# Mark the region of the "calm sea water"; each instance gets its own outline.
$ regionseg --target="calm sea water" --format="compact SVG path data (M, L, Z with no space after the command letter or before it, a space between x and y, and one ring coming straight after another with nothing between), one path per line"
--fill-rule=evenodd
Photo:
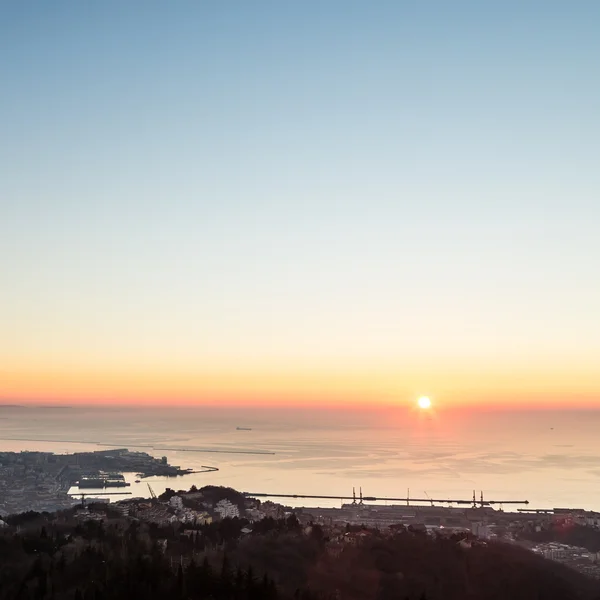
M364 495L405 497L409 488L411 497L470 498L474 490L483 490L485 499L528 499L534 508L575 507L600 510L600 412L498 412L436 411L427 417L409 410L376 410L220 409L201 407L191 409L121 408L1 408L0 418L0 450L36 450L66 452L102 449L108 444L142 450L156 456L167 456L170 463L199 470L203 464L220 468L218 472L192 475L172 479L152 478L135 485L135 475L128 475L133 496L148 496L148 480L158 494L168 487L180 489L209 484L231 486L241 491L335 495L352 495L352 487L362 487ZM296 500L287 504L331 506L339 502ZM225 454L207 450L271 452L275 454ZM238 431L235 427L249 427L252 431Z

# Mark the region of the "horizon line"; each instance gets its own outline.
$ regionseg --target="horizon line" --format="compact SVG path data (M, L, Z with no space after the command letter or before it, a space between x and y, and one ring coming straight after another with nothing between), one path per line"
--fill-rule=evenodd
M376 412L393 410L404 411L415 410L416 402L387 402L377 401L360 403L356 402L317 403L313 401L285 403L241 401L237 402L229 401L225 402L145 401L138 402L126 401L99 401L95 400L67 401L19 400L4 399L0 397L0 409L20 408L27 409L54 409L58 410L88 408L113 409L212 409L225 410L229 409L288 410L367 412ZM549 403L534 402L530 403L470 402L461 402L440 403L434 402L431 412L452 412L468 410L474 412L563 412L586 411L593 412L600 411L600 402L571 404L567 406L555 402Z

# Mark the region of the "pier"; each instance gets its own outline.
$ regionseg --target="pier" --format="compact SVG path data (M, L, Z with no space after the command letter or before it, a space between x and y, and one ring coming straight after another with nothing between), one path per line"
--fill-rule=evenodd
M475 507L479 507L499 505L512 505L519 504L528 505L530 501L526 500L507 499L505 500L484 500L482 491L479 501L473 491L473 497L469 499L441 499L428 497L424 498L410 497L389 497L363 496L361 491L358 504L365 502L375 502L379 501L386 502L400 502L410 506L411 503L428 504L443 504L471 505ZM338 500L342 501L348 500L357 505L357 498L355 493L351 496L337 495L284 494L279 494L258 492L243 492L244 497L259 498L282 498L305 499L315 499Z

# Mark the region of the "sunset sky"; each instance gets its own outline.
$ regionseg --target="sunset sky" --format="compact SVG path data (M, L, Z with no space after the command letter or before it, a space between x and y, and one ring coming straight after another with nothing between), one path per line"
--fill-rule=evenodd
M0 6L0 393L1 402L137 402L319 404L407 403L426 393L438 404L600 406L600 35L600 3L595 1L308 1L46 2L3 2Z

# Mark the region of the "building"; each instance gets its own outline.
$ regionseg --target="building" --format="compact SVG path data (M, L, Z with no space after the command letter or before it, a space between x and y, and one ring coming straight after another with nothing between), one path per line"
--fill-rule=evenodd
M471 531L473 535L482 539L490 539L491 533L490 526L485 523L481 522L473 522L471 525Z
M371 532L367 530L362 530L358 532L348 532L344 534L343 539L344 543L356 546L361 544L365 541L372 536Z
M265 512L264 514L261 510L255 509L246 509L246 513L247 517L250 521L259 521L266 517Z
M125 517L129 516L131 507L129 504L118 503L113 505L112 504L112 508L122 516Z
M222 519L239 517L240 515L239 510L237 506L232 504L229 500L220 500L215 506L215 512L217 512Z
M181 497L179 496L174 496L169 499L169 504L173 509L178 510L182 510L183 508L183 501Z

